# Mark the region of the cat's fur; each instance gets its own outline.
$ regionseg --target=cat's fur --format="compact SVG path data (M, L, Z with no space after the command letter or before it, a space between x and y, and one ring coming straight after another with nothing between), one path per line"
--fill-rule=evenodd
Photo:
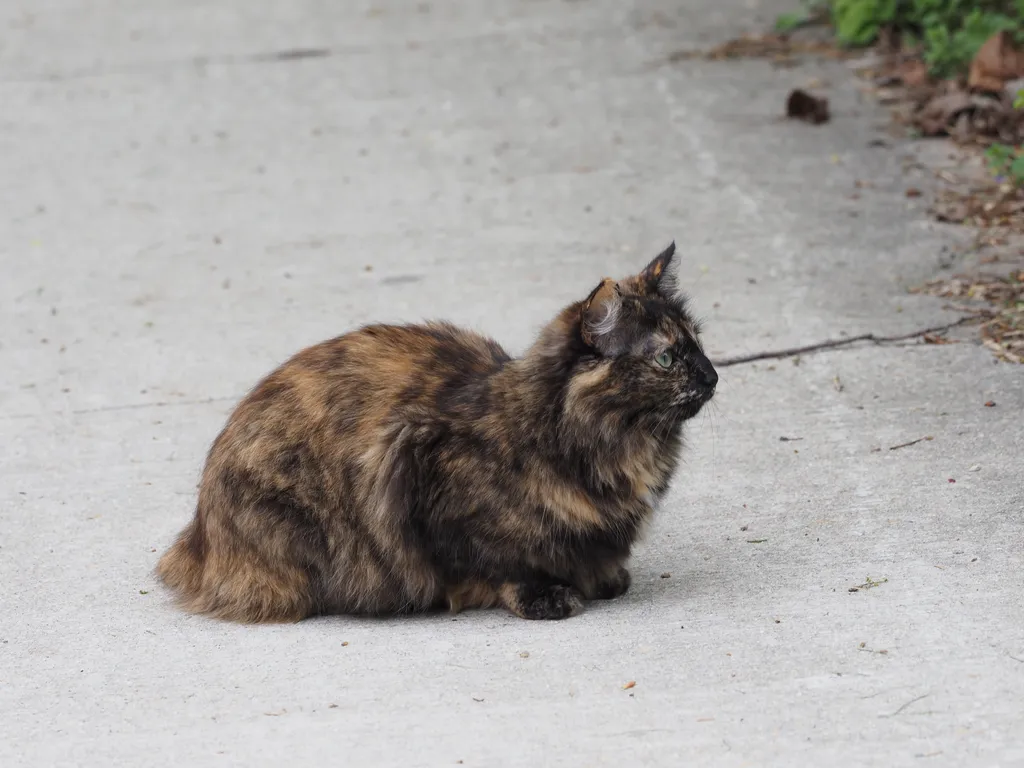
M303 350L264 379L238 406L210 450L202 478L195 516L160 562L157 571L190 611L243 622L293 621L324 612L385 614L432 609L501 606L526 619L562 618L577 612L585 599L613 598L627 591L631 578L624 565L639 531L666 490L679 458L681 425L713 396L717 377L670 275L674 243L636 276L617 281L605 278L586 298L561 310L522 359L513 359L494 341L447 324L367 327ZM675 353L667 369L660 352Z

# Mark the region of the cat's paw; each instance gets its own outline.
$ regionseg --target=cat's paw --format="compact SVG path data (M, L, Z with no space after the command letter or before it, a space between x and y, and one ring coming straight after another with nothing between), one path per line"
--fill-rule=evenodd
M580 613L583 609L583 602L580 595L573 587L565 585L551 585L538 588L526 588L521 594L522 599L520 615L524 618L534 620L552 620L563 619Z
M614 574L599 581L595 587L594 592L594 599L602 600L613 599L619 597L627 592L631 584L631 576L629 572L626 568L619 566Z

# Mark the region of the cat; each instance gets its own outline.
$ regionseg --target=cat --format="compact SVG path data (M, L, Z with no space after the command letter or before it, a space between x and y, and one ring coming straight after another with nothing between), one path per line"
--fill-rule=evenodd
M264 378L238 405L208 452L193 519L158 563L157 572L188 611L241 622L291 622L322 613L393 614L433 610L501 607L524 619L560 619L580 613L584 601L619 597L631 586L626 564L633 543L667 489L679 461L682 426L714 396L718 376L701 345L698 328L676 286L673 243L638 274L621 280L604 279L583 299L561 310L521 359L512 359L496 341L443 322L409 325L371 325L305 349Z

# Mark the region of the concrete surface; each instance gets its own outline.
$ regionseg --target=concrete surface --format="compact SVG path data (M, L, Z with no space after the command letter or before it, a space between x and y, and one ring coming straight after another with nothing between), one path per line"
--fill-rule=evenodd
M791 1L593 0L386 1L8 0L0 9L0 410L0 766L322 766L1024 765L1024 494L1021 483L1023 375L974 344L856 349L723 370L717 405L693 426L687 463L635 563L633 592L565 623L530 623L496 612L377 621L327 617L293 626L239 627L178 614L150 572L158 555L190 516L203 455L235 400L263 374L298 348L366 322L442 316L488 332L520 351L541 323L604 276L633 270L674 237L713 352L735 354L870 330L897 333L950 318L941 301L904 292L953 262L942 250L967 236L932 223L903 187L927 180L900 165L911 146L867 147L885 119L837 64L776 71L763 62L663 64L667 54L761 27ZM788 88L825 76L836 120L818 128L778 120ZM893 452L887 447L927 435L935 439ZM850 200L856 178L877 182ZM850 593L869 577L882 585Z

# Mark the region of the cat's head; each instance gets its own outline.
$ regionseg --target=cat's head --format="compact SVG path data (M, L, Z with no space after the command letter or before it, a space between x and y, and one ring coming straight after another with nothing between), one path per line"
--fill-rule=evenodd
M675 247L673 243L638 274L619 280L605 278L579 306L579 331L581 339L593 360L579 382L578 395L585 395L587 388L597 398L653 414L670 413L680 420L692 418L714 395L718 379L715 369L704 353L699 336L699 324L688 313L685 300L678 290L674 265Z

